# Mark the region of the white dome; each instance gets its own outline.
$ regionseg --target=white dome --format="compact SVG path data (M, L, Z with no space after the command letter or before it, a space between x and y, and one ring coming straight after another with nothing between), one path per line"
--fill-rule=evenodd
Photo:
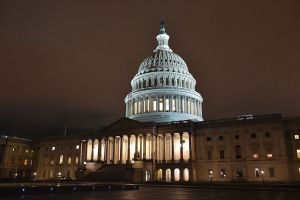
M168 45L169 36L166 34L164 24L162 21L159 35L157 37L158 45L152 54L152 55L143 60L136 75L131 82L132 92L125 97L126 111L126 117L140 121L167 122L183 120L187 120L202 121L202 103L203 99L199 93L195 91L196 80L193 77L189 72L187 65L183 59L177 54L172 51Z

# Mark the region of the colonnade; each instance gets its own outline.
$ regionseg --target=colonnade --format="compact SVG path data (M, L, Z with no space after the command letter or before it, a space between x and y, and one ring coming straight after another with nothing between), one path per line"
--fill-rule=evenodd
M189 97L185 96L173 95L162 95L164 96L160 96L148 97L150 96L142 97L135 98L131 100L129 100L126 104L126 116L129 116L143 113L152 112L175 112L186 113L195 115L200 116L202 116L202 106L200 101L194 98Z
M151 134L133 134L118 136L112 136L95 139L82 140L81 145L81 154L80 161L82 165L85 162L103 162L109 164L119 164L132 163L137 160L153 160L158 163L179 162L187 162L192 159L192 134L187 132L183 132L181 133L175 133L159 134L155 135Z

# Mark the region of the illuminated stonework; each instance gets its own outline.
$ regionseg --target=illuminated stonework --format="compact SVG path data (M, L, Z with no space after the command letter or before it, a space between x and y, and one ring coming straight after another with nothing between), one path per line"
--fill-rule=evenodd
M196 81L188 70L188 68L184 60L178 55L172 51L168 45L169 36L167 35L163 22L161 22L160 31L156 38L158 42L158 45L151 56L147 57L141 64L137 73L131 82L132 92L125 97L126 111L126 117L136 120L146 122L167 122L187 120L198 121L203 121L202 114L202 105L203 99L199 93L195 91Z

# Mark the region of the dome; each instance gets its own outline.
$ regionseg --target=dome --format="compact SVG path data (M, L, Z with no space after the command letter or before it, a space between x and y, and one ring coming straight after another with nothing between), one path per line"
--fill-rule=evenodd
M163 71L176 72L185 74L189 74L187 66L184 60L177 54L173 52L164 50L158 50L154 52L153 51L152 55L143 60L143 61L140 65L137 75L154 72Z
M150 56L144 59L140 65L137 73L131 81L132 92L127 95L125 99L126 109L126 117L140 121L147 122L168 122L185 120L202 121L202 104L203 100L200 94L195 91L196 80L193 77L189 71L186 63L182 58L182 57L172 51L168 44L169 37L165 30L164 22L161 22L160 31L156 38L158 43L157 47Z

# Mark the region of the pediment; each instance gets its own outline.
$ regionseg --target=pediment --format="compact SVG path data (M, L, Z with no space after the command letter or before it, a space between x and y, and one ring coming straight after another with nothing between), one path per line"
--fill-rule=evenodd
M115 122L100 130L100 132L115 132L126 131L134 129L142 128L146 127L146 123L141 122L127 118L123 118L119 120L118 120Z

